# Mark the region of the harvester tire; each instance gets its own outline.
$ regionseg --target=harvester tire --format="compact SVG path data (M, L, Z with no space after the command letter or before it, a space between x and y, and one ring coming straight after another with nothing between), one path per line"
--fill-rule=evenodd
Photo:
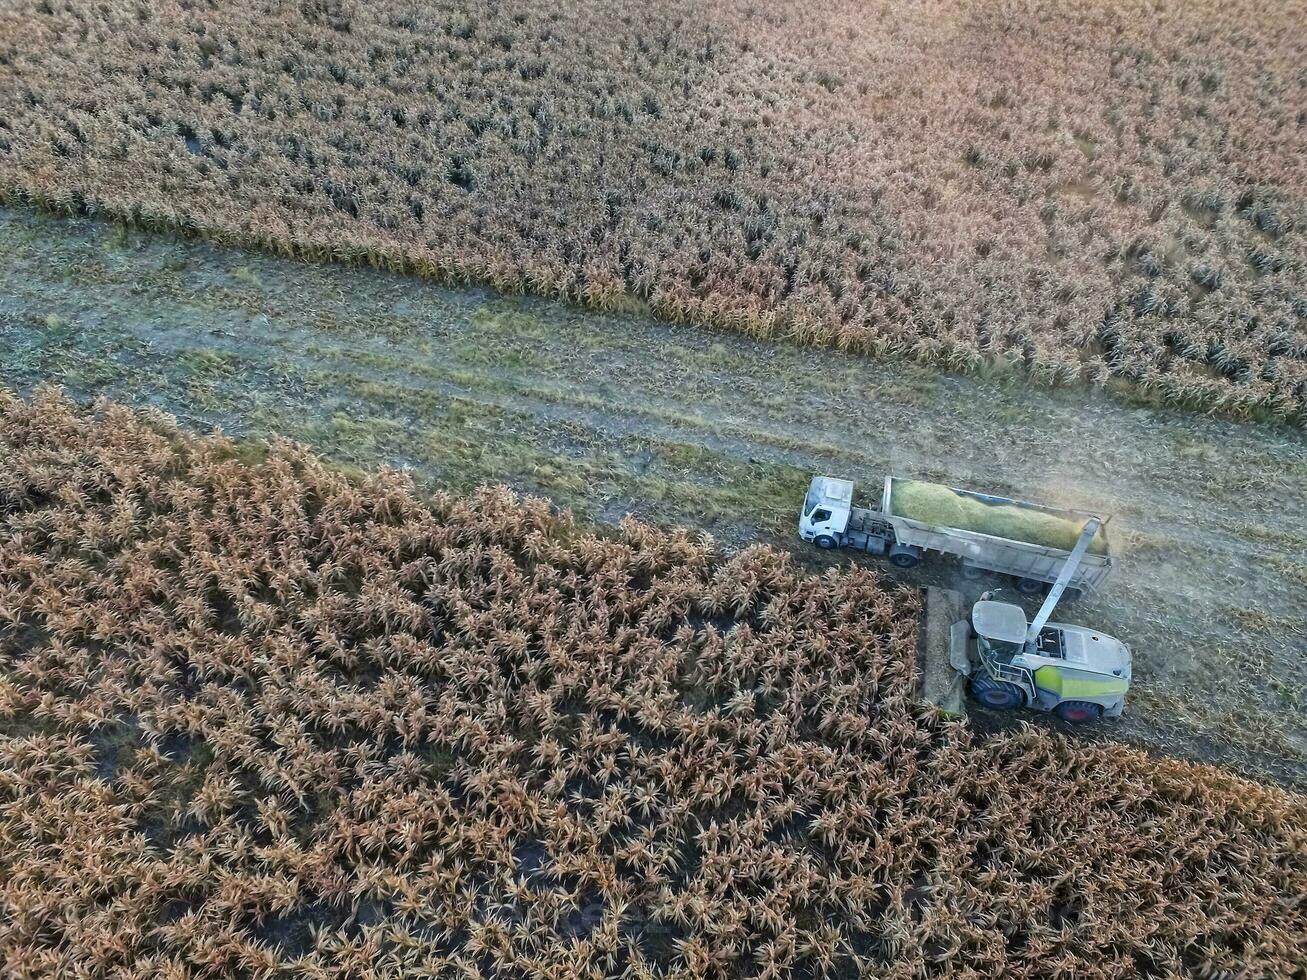
M1096 720L1101 716L1102 710L1101 705L1080 701L1064 701L1057 705L1056 711L1060 719L1069 723L1078 724Z
M984 706L1002 711L1025 706L1025 695L1019 686L1007 682L997 681L983 673L974 676L971 682L972 696Z

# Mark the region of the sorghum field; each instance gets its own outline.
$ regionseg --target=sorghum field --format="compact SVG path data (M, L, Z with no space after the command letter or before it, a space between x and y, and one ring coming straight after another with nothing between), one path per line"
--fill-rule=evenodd
M537 977L1061 976L1290 975L1307 957L1307 799L1206 768L1030 731L985 738L914 705L917 596L855 568L804 577L781 555L759 547L724 560L704 540L628 522L608 539L587 535L542 502L488 489L469 499L418 500L404 476L386 470L353 483L288 442L259 459L226 439L189 437L160 414L137 415L106 402L81 410L47 389L28 402L0 392L0 960L11 977L426 976Z
M764 3L492 2L417 5L390 0L239 3L9 0L0 13L0 198L299 254L370 262L438 277L569 297L603 308L644 300L661 316L971 371L1024 371L1041 382L1118 385L1152 398L1255 417L1307 421L1307 224L1307 10L1301 2L1047 2Z

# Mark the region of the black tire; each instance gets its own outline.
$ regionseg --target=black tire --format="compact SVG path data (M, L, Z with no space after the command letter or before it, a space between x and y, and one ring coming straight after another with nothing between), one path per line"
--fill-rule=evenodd
M1063 721L1072 724L1081 724L1098 720L1102 713L1102 707L1094 703L1079 701L1064 701L1057 705L1056 712Z
M901 569L910 569L919 564L921 559L920 550L910 546L893 545L888 558L893 565Z
M1025 706L1025 694L1017 685L995 680L982 672L973 677L971 684L972 695L978 702L987 707L998 710L1009 710Z
M819 548L826 550L833 550L838 546L838 542L830 535L819 535L813 539L813 543Z
M1015 588L1022 594L1027 596L1042 593L1046 590L1046 583L1041 580L1019 577L1015 579Z
M965 580L975 581L983 578L988 574L986 570L977 566L969 564L962 564L962 575Z

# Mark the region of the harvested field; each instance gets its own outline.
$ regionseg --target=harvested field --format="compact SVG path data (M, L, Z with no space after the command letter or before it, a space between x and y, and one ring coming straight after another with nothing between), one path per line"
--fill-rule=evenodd
M103 403L88 413L48 393L28 402L0 395L0 953L10 976L386 975L783 977L852 975L1159 976L1221 972L1287 976L1307 957L1306 799L1205 768L1030 732L984 739L913 706L916 592L887 588L858 568L810 578L766 548L723 557L691 536L628 523L611 539L584 535L542 503L494 490L421 502L393 471L351 482L285 443L254 468L225 439L193 439L162 419Z
M448 280L473 280L615 308L639 299L664 317L977 372L1023 372L1042 383L1119 382L1163 400L1249 416L1307 421L1307 249L1303 232L1307 161L1307 42L1302 4L1204 0L1184 4L921 2L887 4L538 2L414 5L395 1L217 4L18 0L0 12L0 195L69 213L91 214L289 253L375 263Z

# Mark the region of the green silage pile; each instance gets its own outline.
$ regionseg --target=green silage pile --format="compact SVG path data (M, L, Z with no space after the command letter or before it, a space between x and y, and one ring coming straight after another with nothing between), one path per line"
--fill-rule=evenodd
M957 493L945 486L921 481L895 480L891 503L892 514L934 525L970 531L1007 539L1032 543L1068 551L1074 547L1083 527L1083 521L1061 518L1054 515L1010 504L991 504ZM1105 555L1108 550L1105 529L1100 529L1089 546L1090 553Z

